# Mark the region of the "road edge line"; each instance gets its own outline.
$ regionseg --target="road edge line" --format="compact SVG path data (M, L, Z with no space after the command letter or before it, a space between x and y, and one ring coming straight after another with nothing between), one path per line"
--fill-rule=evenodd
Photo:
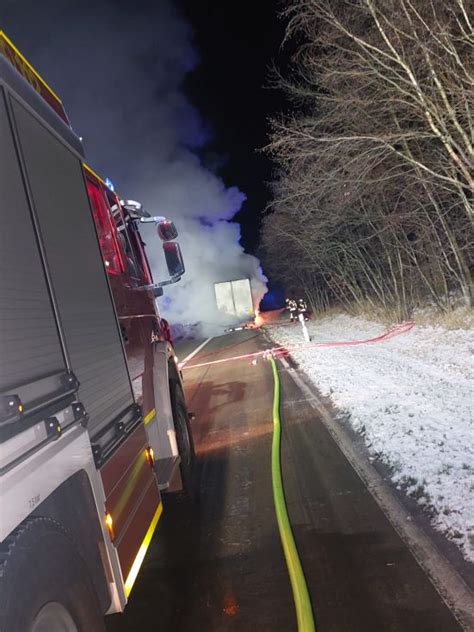
M202 343L187 356L186 356L184 360L179 362L179 368L182 369L196 354L213 339L213 337L210 337L207 339Z

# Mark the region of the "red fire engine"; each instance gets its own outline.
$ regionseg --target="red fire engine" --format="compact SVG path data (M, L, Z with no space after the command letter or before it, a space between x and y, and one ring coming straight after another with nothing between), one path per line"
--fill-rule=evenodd
M103 630L103 615L123 610L162 512L161 491L189 486L194 455L193 442L178 369L166 321L161 319L155 303L164 285L178 281L184 269L174 224L163 217L151 217L138 202L121 199L84 161L81 143L70 127L61 100L8 39L0 31L0 189L2 193L0 227L0 632L85 631ZM154 284L140 234L141 223L155 222L163 247L169 277Z

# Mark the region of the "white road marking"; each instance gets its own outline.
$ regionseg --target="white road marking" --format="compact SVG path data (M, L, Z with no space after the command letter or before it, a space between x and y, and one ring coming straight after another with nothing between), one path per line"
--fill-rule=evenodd
M306 397L308 402L318 413L322 422L355 471L403 541L426 574L437 591L448 606L464 630L474 630L474 603L472 597L472 592L464 580L446 558L440 553L435 545L422 529L414 524L409 513L393 494L381 476L370 463L359 453L341 426L336 423L313 391L299 375L295 369L289 368L287 372ZM288 362L283 358L279 358L285 368L289 367Z
M179 368L181 369L206 345L214 338L212 337L211 337L207 339L202 343L195 349L183 360L179 362Z

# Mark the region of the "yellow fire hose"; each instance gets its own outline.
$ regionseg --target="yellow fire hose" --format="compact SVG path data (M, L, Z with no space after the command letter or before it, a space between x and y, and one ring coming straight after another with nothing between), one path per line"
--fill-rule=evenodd
M315 632L316 628L308 589L292 531L287 509L284 492L281 468L281 432L280 409L280 381L277 366L274 358L270 354L269 359L272 366L274 381L273 416L273 424L274 428L272 444L272 480L274 503L278 526L291 584L296 613L298 632Z

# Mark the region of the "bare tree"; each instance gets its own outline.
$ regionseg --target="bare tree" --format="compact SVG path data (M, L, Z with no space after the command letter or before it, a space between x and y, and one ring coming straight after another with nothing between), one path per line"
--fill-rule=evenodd
M472 128L474 33L470 20L473 3L466 0L292 0L284 14L288 18L287 38L298 38L300 45L295 58L293 78L278 76L278 83L295 103L293 116L272 120L272 138L267 150L279 165L279 174L274 187L274 201L263 225L262 246L267 265L281 280L302 286L313 305L323 307L336 300L345 304L370 302L405 316L413 306L429 297L442 309L448 309L450 292L460 290L467 304L472 302L472 280L470 269L473 240L473 218L474 164Z

